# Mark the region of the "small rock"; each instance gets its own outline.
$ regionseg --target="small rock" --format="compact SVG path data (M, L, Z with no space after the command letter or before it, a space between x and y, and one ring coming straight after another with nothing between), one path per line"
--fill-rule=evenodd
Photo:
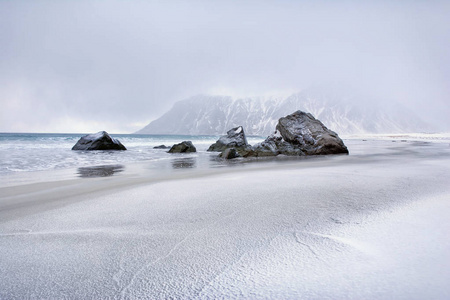
M196 148L195 147L192 143L191 141L184 141L180 143L173 145L168 152L169 153L183 153L196 152Z
M171 148L171 147L163 145L161 145L153 147L153 149L167 149Z

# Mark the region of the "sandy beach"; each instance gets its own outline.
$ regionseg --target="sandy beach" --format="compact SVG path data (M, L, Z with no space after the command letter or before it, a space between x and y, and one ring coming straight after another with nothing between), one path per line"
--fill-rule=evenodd
M60 300L211 299L450 300L450 1L231 1L227 0L163 1L0 1L0 300Z
M448 143L357 139L346 141L351 154L301 159L280 158L261 160L240 160L212 168L182 167L193 158L178 156L180 168L154 170L139 164L128 164L119 172L97 177L93 169L78 170L78 176L59 176L56 171L37 172L25 179L12 178L0 187L0 299L254 299L448 299L450 295L450 225L448 218L450 211L450 148ZM203 165L197 156L196 166Z

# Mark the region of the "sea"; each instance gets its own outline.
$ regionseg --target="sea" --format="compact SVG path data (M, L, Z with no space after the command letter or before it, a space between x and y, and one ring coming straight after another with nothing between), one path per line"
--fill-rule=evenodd
M149 135L127 134L110 134L126 146L127 151L75 151L71 149L84 134L38 133L0 133L0 187L28 184L39 182L65 180L77 178L89 178L119 176L151 177L158 178L165 174L170 175L184 171L193 172L214 168L259 165L262 159L230 160L219 159L217 152L207 152L208 147L219 139L221 135ZM422 155L426 152L447 154L450 141L450 134L443 135L420 135L358 136L343 138L350 151L351 156L367 159L374 156L378 157L414 151L418 155ZM183 141L191 141L198 151L194 153L169 154L167 149L157 149L153 147L162 145L170 146ZM278 157L274 159L265 159L266 162L275 164L284 163L289 163L293 160L314 159L326 159L315 157ZM247 136L248 143L252 145L263 141L265 137L257 136ZM252 164L257 160L259 164Z
M32 174L40 174L35 176L49 176L50 173L41 173L45 171L67 171L57 173L65 179L72 176L85 177L98 177L115 175L122 172L130 165L140 165L152 170L220 167L224 165L223 160L216 159L217 153L206 152L207 148L218 139L220 135L150 135L128 134L110 134L117 139L126 147L128 151L76 151L70 150L84 134L38 133L0 133L0 179L4 182L14 182ZM197 153L181 154L167 154L168 149L154 149L155 146L163 145L170 146L183 141L191 141L197 149ZM253 145L261 141L265 138L257 136L247 136L248 142Z

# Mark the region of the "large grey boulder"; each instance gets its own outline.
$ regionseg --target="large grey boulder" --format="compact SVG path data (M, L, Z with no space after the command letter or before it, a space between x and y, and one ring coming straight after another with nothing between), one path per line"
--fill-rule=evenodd
M244 148L249 147L242 125L237 127L233 128L228 131L226 136L221 137L213 144L209 147L207 151L215 151L219 152L223 151L228 148L234 148L237 150Z
M249 152L247 156L275 156L280 154L297 156L308 155L346 154L348 154L347 148L337 134L325 127L322 122L314 118L311 114L300 111L297 111L287 116L280 118L276 127L276 131L264 141L252 147L253 151Z
M183 153L196 152L196 148L195 147L192 143L191 141L183 141L182 143L176 144L173 145L168 152L169 153Z
M279 121L276 127L285 142L295 145L307 155L347 154L348 154L348 150L341 139L339 138L338 134L330 130L320 121L314 118L310 113L306 113L299 110L285 117L279 119Z
M72 148L72 150L127 150L125 146L118 140L112 137L105 131L101 131L94 134L91 134L81 137L78 141Z

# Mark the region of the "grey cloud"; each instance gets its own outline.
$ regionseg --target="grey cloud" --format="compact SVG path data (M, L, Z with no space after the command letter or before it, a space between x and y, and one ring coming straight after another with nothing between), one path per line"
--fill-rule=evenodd
M406 1L399 2L321 1L251 1L247 2L229 1L90 1L74 2L64 1L7 2L0 2L0 41L3 46L0 55L0 100L3 107L0 131L29 130L52 130L44 124L58 124L57 117L62 115L75 122L85 122L94 119L109 126L115 122L118 131L132 131L139 126L157 117L170 107L174 101L199 93L205 93L222 88L237 94L261 94L273 91L296 90L321 82L338 81L354 86L377 98L400 101L420 111L424 111L443 126L450 129L446 116L450 112L447 104L449 95L450 63L448 55L450 51L450 5L444 2ZM74 124L63 129L77 132L78 125Z

